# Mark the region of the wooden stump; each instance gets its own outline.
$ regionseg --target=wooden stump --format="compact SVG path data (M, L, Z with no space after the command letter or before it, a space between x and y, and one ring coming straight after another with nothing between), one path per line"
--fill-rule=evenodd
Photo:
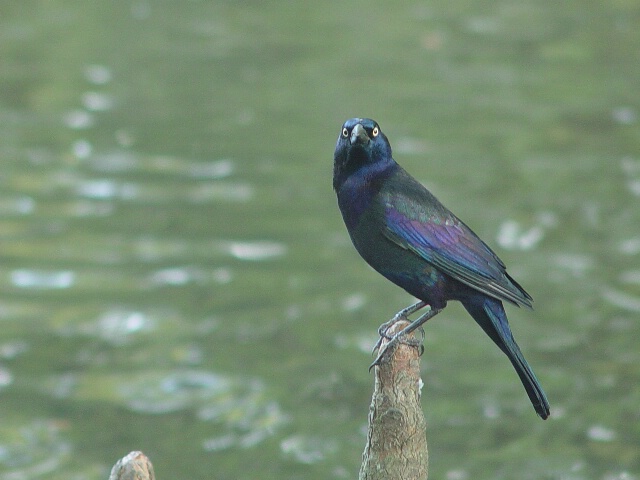
M374 390L370 407L368 435L359 476L359 480L426 480L428 476L428 454L426 436L426 424L420 402L422 382L420 375L420 353L416 347L401 343L394 349L386 353L379 366L374 367L375 379ZM408 322L401 321L391 327L388 334L392 335L406 326ZM385 338L381 348L387 343Z

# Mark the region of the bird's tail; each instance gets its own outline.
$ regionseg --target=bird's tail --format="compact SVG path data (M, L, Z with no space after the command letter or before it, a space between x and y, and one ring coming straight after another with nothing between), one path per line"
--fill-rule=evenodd
M501 302L495 299L484 297L480 305L473 303L463 303L466 309L481 327L507 356L515 369L537 413L542 419L546 419L550 413L548 400L534 373L525 359L511 332L504 308Z

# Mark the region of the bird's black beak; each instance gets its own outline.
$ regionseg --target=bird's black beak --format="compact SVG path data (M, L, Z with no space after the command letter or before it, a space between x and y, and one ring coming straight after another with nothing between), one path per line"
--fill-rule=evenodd
M366 130L361 124L356 124L351 133L350 140L351 145L358 144L367 144L370 140Z

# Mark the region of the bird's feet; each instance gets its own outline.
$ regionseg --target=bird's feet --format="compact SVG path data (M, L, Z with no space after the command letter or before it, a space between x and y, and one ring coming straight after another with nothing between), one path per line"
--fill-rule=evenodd
M409 316L427 305L424 301L420 301L400 311L391 319L381 325L378 329L379 337L371 352L379 352L376 358L369 368L370 371L374 366L379 365L381 360L385 354L390 348L395 348L400 342L413 346L421 346L424 338L424 332L421 327L422 339L419 341L414 338L408 338L403 330L391 336L388 332L394 324L400 321L409 321ZM384 339L389 340L382 350L381 346Z
M384 338L388 338L388 342L382 347L380 347L383 337L380 338L377 344L378 353L376 358L369 367L369 371L374 367L380 365L381 361L387 354L392 352L400 343L420 349L419 356L424 352L423 339L424 341L424 330L420 326L421 340L411 336L409 336L402 330L391 337L386 334L386 331Z
M403 320L408 321L408 316L428 305L422 301L400 311L389 321L380 326L379 331L380 337L374 347L374 352L378 349L378 354L376 358L369 368L370 371L374 366L380 365L382 359L389 351L395 349L399 343L403 343L407 345L419 347L421 356L424 350L423 343L425 335L422 326L426 321L439 313L442 309L435 309L431 308L417 319L392 336L387 333L389 329L399 321ZM419 328L421 335L420 340L407 336ZM388 342L381 348L383 339L388 339Z
M396 313L393 318L379 326L378 330L379 338L373 348L372 353L376 352L380 347L384 338L390 340L394 337L387 334L390 328L398 322L403 320L408 321L408 316L414 313L427 305L424 301L420 301Z

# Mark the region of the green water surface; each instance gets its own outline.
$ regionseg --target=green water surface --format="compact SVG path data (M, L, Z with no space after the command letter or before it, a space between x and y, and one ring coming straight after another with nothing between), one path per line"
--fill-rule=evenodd
M428 423L430 478L448 480L492 479L635 480L640 476L640 3L626 0L608 2L490 1L309 2L115 1L3 1L0 16L0 479L105 479L113 462L131 450L143 450L153 461L158 479L355 479L360 464L373 377L367 371L378 326L413 299L368 268L351 247L331 187L333 148L343 120L356 116L375 117L390 139L397 159L494 248L535 300L534 312L507 307L514 333L549 396L553 415L545 423L536 416L510 364L459 305L452 304L426 327L422 401Z

